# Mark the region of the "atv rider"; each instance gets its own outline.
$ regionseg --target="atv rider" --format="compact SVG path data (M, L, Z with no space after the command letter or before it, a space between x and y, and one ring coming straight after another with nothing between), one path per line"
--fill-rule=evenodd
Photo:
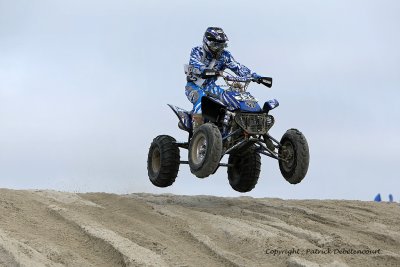
M233 57L230 52L226 50L228 38L222 29L218 27L208 27L203 38L203 46L198 46L193 48L190 56L189 65L185 65L185 72L187 76L187 83L185 89L185 93L189 100L193 105L192 115L193 129L194 130L201 124L204 122L201 114L201 99L206 93L213 95L223 101L222 97L223 89L215 84L217 79L217 75L210 78L204 76L205 71L213 70L218 72L222 72L227 68L234 72L237 76L244 77L261 78L258 74L250 72L250 69L236 61Z

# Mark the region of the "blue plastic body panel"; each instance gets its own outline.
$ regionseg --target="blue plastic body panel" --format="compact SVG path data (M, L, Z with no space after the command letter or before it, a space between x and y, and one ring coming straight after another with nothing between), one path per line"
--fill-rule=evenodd
M233 110L239 110L247 112L261 112L262 110L257 101L249 92L248 92L247 92L225 91L222 97L224 101L228 104L228 109Z
M188 130L192 129L192 125L191 112L187 111L176 106L175 106L168 104L168 106L172 109L179 119L183 126L187 128L187 130Z

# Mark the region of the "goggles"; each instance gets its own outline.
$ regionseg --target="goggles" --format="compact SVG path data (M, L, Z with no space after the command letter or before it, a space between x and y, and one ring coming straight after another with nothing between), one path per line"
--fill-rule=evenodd
M221 50L227 47L227 43L226 42L222 43L211 41L210 41L208 45L212 50Z

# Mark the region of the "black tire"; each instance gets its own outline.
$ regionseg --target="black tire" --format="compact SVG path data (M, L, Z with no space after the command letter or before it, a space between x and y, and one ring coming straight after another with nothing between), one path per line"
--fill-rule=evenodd
M216 170L219 164L221 158L222 152L222 139L221 134L217 126L211 123L206 123L198 127L198 128L194 133L189 145L188 153L189 157L189 164L191 172L198 178L203 178L207 177L211 174Z
M257 183L259 178L261 167L261 159L260 154L256 152L254 146L253 146L240 153L230 155L228 160L228 164L233 164L233 166L228 166L228 179L231 186L234 190L243 193L251 191Z
M167 135L160 135L155 138L151 144L148 155L147 165L148 173L149 178L153 185L160 187L167 187L173 184L177 176L179 170L180 160L180 152L178 146L173 142L177 141L172 137Z
M282 146L279 150L279 156L282 158L286 158L288 161L279 160L279 165L281 173L288 182L292 184L297 184L301 182L306 175L308 170L310 157L309 153L309 149L307 141L305 137L299 130L295 129L289 129L282 137L280 143Z

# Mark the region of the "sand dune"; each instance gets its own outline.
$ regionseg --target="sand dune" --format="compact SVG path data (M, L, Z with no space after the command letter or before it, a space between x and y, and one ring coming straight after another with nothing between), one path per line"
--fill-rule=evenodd
M248 197L226 198L207 196L186 196L141 194L119 195L100 193L79 194L51 191L20 191L0 189L0 266L191 266L383 266L400 266L400 206L396 204L350 201L341 201L258 199Z

